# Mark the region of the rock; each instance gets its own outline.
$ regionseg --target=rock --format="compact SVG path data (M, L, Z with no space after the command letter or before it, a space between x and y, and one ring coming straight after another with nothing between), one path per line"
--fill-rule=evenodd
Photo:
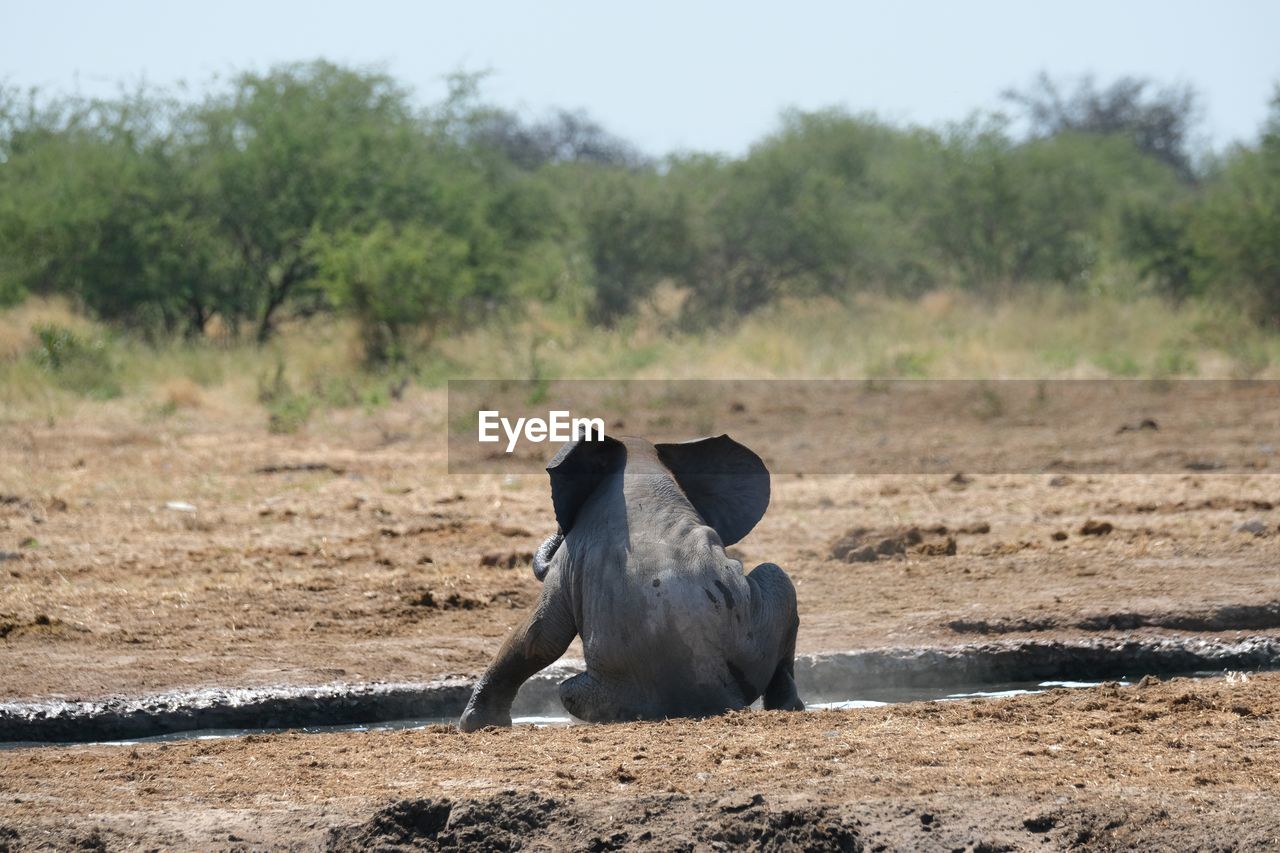
M720 801L719 806L720 811L730 813L739 813L763 804L765 799L761 793L754 793L750 795L743 794L732 795Z
M1066 486L1073 482L1069 476L1063 475L1054 475L1048 482L1048 486L1058 488Z
M918 553L925 555L936 556L954 556L957 552L956 538L948 536L943 542L931 542L922 544L918 549Z
M876 553L881 553L885 556L891 556L897 553L906 553L906 541L900 537L891 537L886 539L881 539L876 545Z
M1026 829L1032 833L1040 834L1048 832L1058 825L1058 819L1055 815L1049 814L1044 814L1024 819L1023 824Z
M1065 531L1059 530L1050 535L1053 541L1064 541L1068 539L1068 535Z
M197 511L196 506L187 502L181 501L170 501L165 504L166 509L179 512L193 513Z
M441 610L470 610L485 607L487 603L475 598L462 595L455 591L450 592L446 595L437 595L433 590L425 590L404 596L403 600L407 605L414 607Z
M1159 431L1158 423L1154 419L1146 418L1140 421L1136 426L1128 424L1124 424L1117 430L1117 434L1133 431L1146 431L1144 430Z
M944 525L923 528L916 526L900 528L873 529L860 527L850 529L831 546L830 554L832 558L846 562L873 562L880 556L905 555L911 553L927 556L950 556L956 554L956 542Z
M1235 525L1234 529L1236 532L1249 533L1258 536L1264 536L1268 531L1268 526L1260 519L1255 518Z
M1114 529L1113 525L1107 521L1100 521L1089 519L1082 526L1079 531L1081 535L1092 536L1098 536L1110 534Z

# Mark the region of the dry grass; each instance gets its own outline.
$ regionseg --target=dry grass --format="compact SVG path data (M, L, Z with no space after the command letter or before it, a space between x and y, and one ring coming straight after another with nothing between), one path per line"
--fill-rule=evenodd
M552 310L532 305L518 317L441 340L412 366L390 375L373 375L362 368L357 331L349 321L320 318L288 325L271 344L261 347L216 336L201 342L175 342L155 347L122 337L82 317L61 302L34 300L0 313L0 405L9 418L63 417L89 400L151 417L198 406L243 410L261 405L292 405L295 416L319 407L379 406L405 374L431 387L453 377L712 378L842 378L887 377L989 378L1198 376L1207 378L1276 376L1280 371L1280 337L1261 330L1244 315L1221 306L1189 305L1177 309L1157 299L1077 298L1053 290L993 303L943 290L912 300L864 296L847 305L826 300L788 303L759 312L734 327L695 335L675 329L675 300L658 301L617 330L594 329ZM106 366L88 381L61 382L31 356L40 344L32 330L47 323L69 330L85 342L101 342ZM110 385L99 394L94 381Z
M37 343L34 329L42 325L57 325L86 336L96 334L97 330L91 321L73 311L66 301L61 299L29 299L20 305L0 312L0 362L9 362L21 357L32 349Z
M667 312L647 312L631 324L611 333L537 313L504 330L484 328L444 343L439 349L462 374L480 377L689 378L1077 378L1183 376L1224 378L1278 375L1280 338L1259 329L1247 316L1221 306L1188 305L1178 309L1156 298L1122 299L1103 297L1085 300L1054 291L991 303L958 292L938 291L914 300L864 296L847 305L830 300L792 302L761 311L732 329L697 335L673 332Z
M199 386L189 378L184 376L179 376L165 381L161 386L160 390L162 405L175 409L182 408L198 408L202 405L203 399Z

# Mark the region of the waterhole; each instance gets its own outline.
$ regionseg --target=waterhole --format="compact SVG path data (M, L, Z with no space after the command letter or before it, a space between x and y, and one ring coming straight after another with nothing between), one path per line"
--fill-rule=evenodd
M1009 641L946 647L880 649L798 656L795 671L798 690L809 709L848 709L906 702L996 699L1060 689L1088 688L1107 681L1131 683L1147 675L1207 677L1280 668L1280 636L1254 636L1230 641L1185 637L1099 638L1077 642ZM338 683L312 687L220 688L93 701L41 701L0 703L0 749L69 743L132 744L151 741L221 738L286 731L368 731L456 724L474 682L457 678L425 683ZM532 678L520 691L512 710L514 724L539 726L572 724L558 699L558 683L582 670L581 661L563 661Z
M807 702L806 710L839 710L878 707L893 704L922 701L960 701L970 699L993 699L1041 693L1057 688L1085 688L1097 686L1107 682L1050 680L1038 682L1015 682L999 684L978 684L943 689L905 688L868 689L855 698ZM290 727L202 729L131 739L96 741L94 745L128 746L151 742L168 742L190 740L211 740L294 731L309 733L336 732L366 732L421 729L438 725L456 726L458 716L438 716L367 723ZM513 725L541 727L574 725L581 722L565 714L562 709L557 713L513 715ZM1225 671L1202 671L1182 674L1186 677L1205 678L1226 676ZM0 743L0 749L22 746L48 746L52 743ZM1112 683L1128 685L1132 680L1119 680ZM751 707L761 708L759 701Z

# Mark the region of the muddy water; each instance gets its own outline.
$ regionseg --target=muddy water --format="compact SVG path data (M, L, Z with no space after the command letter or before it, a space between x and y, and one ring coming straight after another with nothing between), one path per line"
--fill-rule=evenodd
M1043 693L1053 689L1078 689L1095 687L1108 682L1077 680L1047 680L953 685L943 688L901 687L867 688L854 697L836 698L825 696L807 703L807 710L839 710L878 707L909 702L932 701L944 702L983 699L994 699ZM439 725L456 726L457 717L438 716L369 723L321 726L202 729L129 739L95 741L86 745L129 746L140 744L192 740L212 740L291 731L312 733L331 732L365 732L416 729ZM580 723L562 712L514 716L513 724L519 726L566 726ZM1227 677L1228 671L1196 671L1178 674L1180 677L1199 678ZM0 750L16 748L61 745L35 742L0 743ZM1113 682L1122 685L1132 684L1143 676L1139 675L1128 679L1120 679ZM753 707L760 708L759 701Z
M1158 675L1280 669L1280 636L1252 636L1229 641L1167 636L1141 638L1100 638L1074 642L1010 641L947 647L877 649L798 656L795 677L802 697L812 706L976 698L1002 695ZM85 701L41 700L0 704L0 744L61 742L133 742L152 737L227 736L259 731L358 729L450 723L461 714L474 685L470 679L452 678L423 683L335 683L307 687L215 688ZM582 670L582 662L565 659L532 678L520 689L512 714L530 724L567 723L558 695L558 683Z

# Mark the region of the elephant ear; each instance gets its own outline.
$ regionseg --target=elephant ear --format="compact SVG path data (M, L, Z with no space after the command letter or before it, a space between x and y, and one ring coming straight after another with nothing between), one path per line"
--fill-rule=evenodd
M747 535L767 510L770 498L770 476L762 460L754 452L725 435L680 443L655 445L659 458L672 473L686 496L706 522L717 532L725 546L733 545Z
M604 478L620 468L625 460L625 445L614 438L603 436L593 440L575 440L563 446L546 468L550 476L553 508L561 532L566 533L570 530L579 510Z

